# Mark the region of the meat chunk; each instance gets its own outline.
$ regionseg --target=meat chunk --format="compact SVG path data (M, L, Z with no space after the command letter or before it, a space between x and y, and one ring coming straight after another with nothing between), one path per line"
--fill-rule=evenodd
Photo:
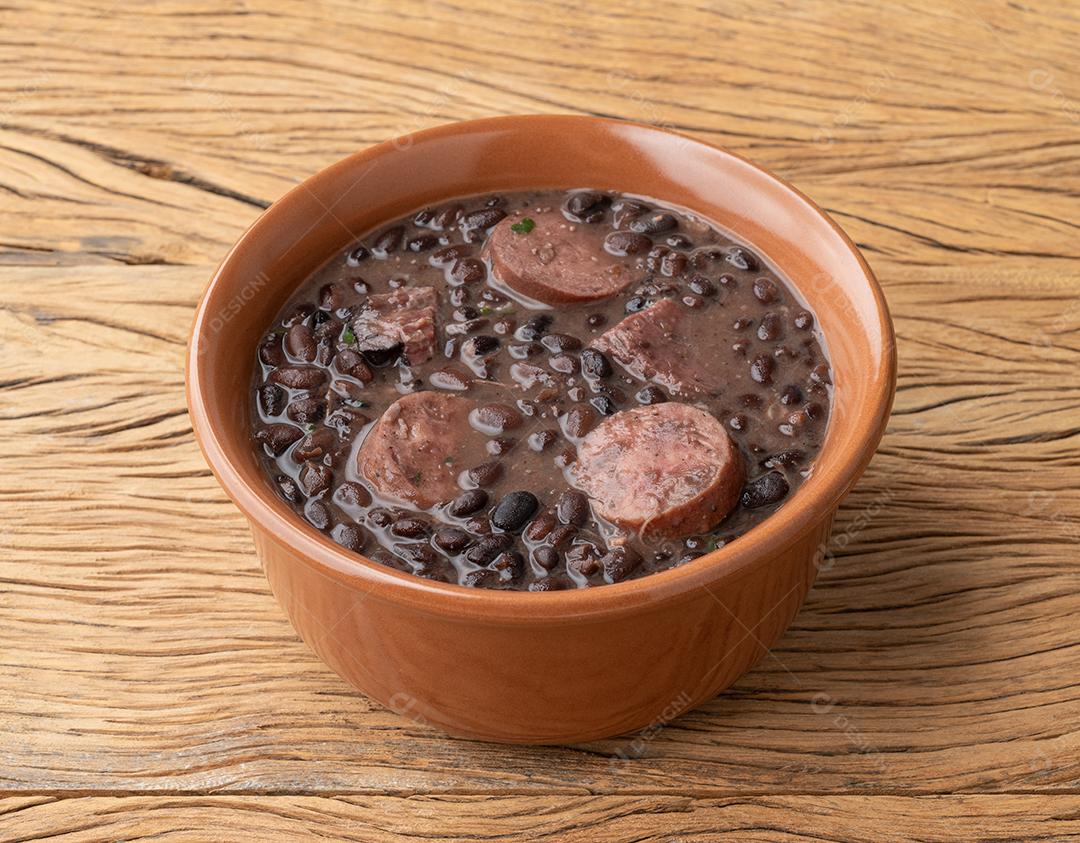
M352 327L358 343L358 349L378 365L382 356L389 363L400 353L410 365L419 365L434 357L436 337L436 293L433 287L405 288L388 293L368 296L362 311L353 319Z
M746 476L743 461L723 426L713 416L688 404L671 402L624 411L607 419L586 436L579 449L574 474L576 485L593 499L595 510L604 518L622 528L639 532L645 539L680 538L711 529L719 523L737 503Z
M596 301L617 294L630 283L633 276L625 261L609 254L603 248L602 232L587 225L571 223L557 210L528 212L534 226L528 231L523 230L522 221L526 217L511 216L504 219L493 229L484 247L484 253L490 260L495 278L512 289L535 300L549 304Z
M469 416L476 403L460 396L431 392L419 392L402 397L387 409L362 443L357 459L358 471L381 497L425 509L454 497L461 491L456 482L461 463L460 454L471 446L483 450L483 439L470 427Z
M725 386L725 368L716 364L716 339L709 336L711 317L684 307L669 299L664 299L643 310L628 316L594 341L593 347L605 352L635 377L662 385L674 396L690 396L719 393Z

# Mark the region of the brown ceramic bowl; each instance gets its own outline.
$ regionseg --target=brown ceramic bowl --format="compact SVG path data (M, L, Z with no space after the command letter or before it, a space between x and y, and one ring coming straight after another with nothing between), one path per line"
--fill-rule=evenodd
M695 140L646 125L575 116L531 116L488 119L441 126L367 149L318 173L271 206L232 248L210 283L195 319L188 366L188 398L194 430L213 473L252 524L255 545L273 590L300 635L324 661L355 687L397 712L461 736L522 743L574 742L635 731L709 700L747 671L790 624L814 579L838 504L863 472L885 428L895 387L894 335L882 292L855 246L821 210L788 185L738 156ZM348 243L382 223L446 198L491 191L585 186L640 194L690 208L730 231L777 264L815 309L831 355L836 388L831 423L813 475L777 513L728 546L681 567L622 583L589 589L542 593L473 589L413 577L351 554L305 523L276 495L249 446L250 385L257 339L304 277Z

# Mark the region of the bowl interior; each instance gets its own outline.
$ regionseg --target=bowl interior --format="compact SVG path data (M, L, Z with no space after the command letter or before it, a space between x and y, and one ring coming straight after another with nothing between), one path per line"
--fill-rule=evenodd
M813 475L781 510L731 545L684 567L580 594L490 594L485 599L596 599L594 595L615 590L630 592L672 584L692 569L725 563L748 564L754 545L762 556L833 508L868 462L888 416L895 379L891 326L880 291L854 246L820 210L790 187L745 160L714 147L652 127L595 118L540 116L473 121L440 127L366 150L322 171L275 203L235 245L217 272L197 315L189 365L189 396L194 426L210 463L229 494L251 518L264 523L278 518L282 539L346 575L363 566L369 579L424 590L479 591L423 581L371 563L359 563L296 516L273 492L248 444L249 392L256 342L299 283L330 256L373 228L423 206L455 196L502 190L589 187L640 194L686 207L733 233L779 268L815 310L832 359L835 387L830 427Z

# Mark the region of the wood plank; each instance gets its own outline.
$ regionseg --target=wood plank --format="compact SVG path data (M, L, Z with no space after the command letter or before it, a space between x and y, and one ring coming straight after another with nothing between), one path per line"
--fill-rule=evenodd
M901 389L884 445L838 520L834 557L792 628L769 657L726 694L646 739L623 738L564 748L514 748L452 740L368 702L329 673L296 637L268 593L242 518L220 492L197 452L185 414L181 369L190 314L210 267L8 268L0 279L0 421L5 433L0 489L5 521L0 559L0 790L12 793L124 792L585 793L721 796L746 793L921 793L1074 790L1080 773L1080 650L1074 618L1080 607L1075 551L1080 514L1076 453L1080 311L1067 308L1074 282L1061 274L908 269L885 278L900 337Z
M1067 5L1007 5L977 0L950 7L926 0L873 4L838 2L744 4L733 0L654 11L645 3L619 9L555 3L574 20L505 3L414 5L385 0L362 4L262 2L254 5L187 2L136 4L44 1L20 3L0 47L0 59L9 69L0 83L0 261L19 264L106 262L193 264L215 262L264 205L313 172L358 149L412 130L457 119L520 112L572 112L621 116L680 129L739 151L784 174L835 214L880 265L994 265L1004 257L1068 261L1076 258L1080 92L1073 49L1080 25Z
M885 827L890 841L957 841L1080 840L1080 796L1030 796L881 797L833 796L746 797L702 800L676 796L549 797L314 797L292 796L238 797L211 796L43 799L37 796L0 800L0 835L11 843L46 838L74 843L111 840L164 839L172 841L219 839L238 840L352 840L376 843L436 838L451 843L518 839L526 830L531 840L600 843L620 841L789 841L800 839L878 843Z

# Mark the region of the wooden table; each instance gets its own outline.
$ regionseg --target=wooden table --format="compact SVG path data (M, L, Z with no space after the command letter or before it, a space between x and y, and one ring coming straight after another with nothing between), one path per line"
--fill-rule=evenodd
M1080 838L1080 81L1080 8L1069 2L720 3L439 3L129 2L11 2L0 11L0 420L0 583L0 840L306 838L611 840L791 839L797 832L826 840ZM852 233L884 283L900 338L901 381L889 434L837 523L835 561L776 650L728 693L638 742L625 738L558 748L511 748L449 739L369 702L333 676L297 638L269 593L242 518L214 483L191 438L181 368L192 310L215 263L260 211L302 178L356 150L411 130L465 117L540 111L613 115L662 124L746 154L795 182Z

